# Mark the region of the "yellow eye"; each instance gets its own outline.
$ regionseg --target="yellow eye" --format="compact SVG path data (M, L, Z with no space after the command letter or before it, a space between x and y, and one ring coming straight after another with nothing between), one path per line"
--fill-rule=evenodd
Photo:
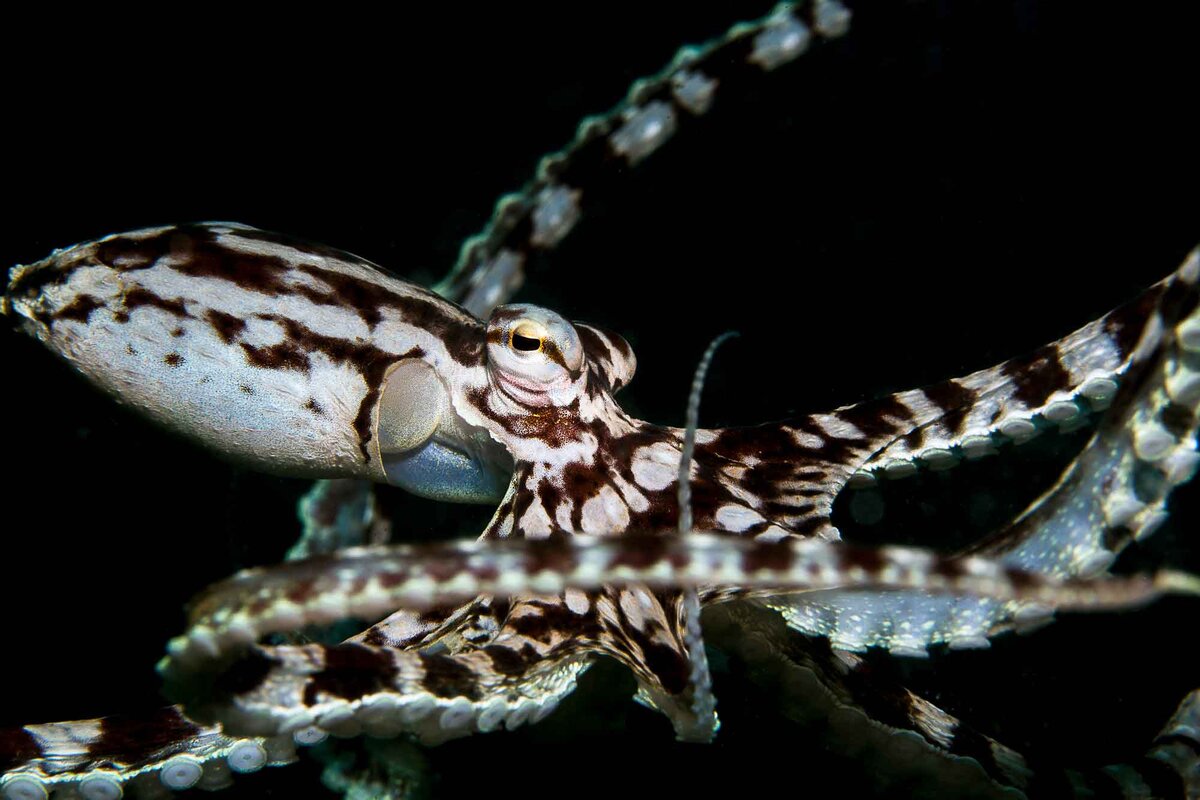
M540 351L543 346L545 333L539 326L523 321L514 327L510 332L509 345L512 349L523 352L533 352Z

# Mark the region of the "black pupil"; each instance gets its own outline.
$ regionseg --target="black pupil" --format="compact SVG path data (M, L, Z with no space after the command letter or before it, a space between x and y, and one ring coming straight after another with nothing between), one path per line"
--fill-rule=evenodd
M541 343L540 339L528 337L516 332L512 333L512 346L516 349L522 351L536 351L540 349Z

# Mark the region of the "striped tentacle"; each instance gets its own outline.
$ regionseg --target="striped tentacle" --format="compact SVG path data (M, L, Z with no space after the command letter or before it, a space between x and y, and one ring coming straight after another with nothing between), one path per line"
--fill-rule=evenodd
M522 285L524 265L533 252L553 249L570 231L588 205L619 189L630 170L675 135L687 133L709 109L718 93L741 94L747 84L801 56L816 38L838 38L848 30L851 14L836 0L814 0L808 3L781 2L770 14L755 21L735 25L722 36L705 44L682 48L667 67L657 74L634 83L625 99L608 113L587 118L580 124L575 139L562 150L542 158L534 178L518 192L501 197L485 230L463 243L456 265L435 290L482 317L504 302Z
M340 736L413 734L429 745L456 737L539 721L553 711L562 697L573 689L578 675L590 663L576 642L567 642L551 656L518 654L506 647L494 646L456 654L408 651L346 643L337 645L255 646L241 650L206 670L188 671L169 661L164 671L169 691L184 699L190 715L220 723L223 729L269 735L321 736L325 731Z
M4 800L45 800L49 797L78 797L84 800L117 800L126 794L154 798L193 787L215 790L231 784L234 773L247 773L296 761L295 744L313 741L292 736L237 738L226 736L217 728L200 726L185 717L177 707L168 707L150 714L106 717L94 720L32 725L0 732L0 797Z
M192 605L189 631L171 641L163 669L168 675L187 672L249 646L268 634L350 618L376 619L396 608L432 608L466 600L478 595L559 594L568 589L596 590L607 585L644 584L652 589L674 591L696 585L709 597L711 587L733 586L745 593L768 595L843 587L875 590L904 589L1034 603L1056 608L1093 609L1124 607L1145 602L1165 592L1199 593L1200 579L1180 573L1097 579L1069 579L1019 570L982 557L955 558L907 547L861 548L812 540L763 542L699 533L686 537L577 537L536 541L512 540L348 549L335 555L244 571L206 590Z
M903 477L923 468L938 469L994 453L1000 445L1025 441L1049 427L1078 425L1110 405L1140 343L1156 341L1161 330L1157 310L1169 285L1191 285L1185 276L1195 258L1193 253L1176 273L1147 290L1141 297L1034 353L958 379L822 413L752 427L719 429L697 448L697 458L703 462L734 464L737 486L759 498L763 514L794 532L834 540L840 535L829 519L835 497L846 487L871 485L878 477Z
M1073 430L1108 408L1139 353L1150 353L1161 332L1158 308L1171 286L1195 284L1186 274L1194 269L1194 250L1176 272L1146 290L1142 295L1063 338L1029 354L964 377L839 410L833 414L851 422L876 413L889 419L877 422L883 434L869 460L859 465L849 484L853 487L870 486L876 479L908 477L923 468L941 470L960 462L992 455L1004 444L1022 444L1045 430Z
M699 598L692 592L651 592L645 586L633 585L592 592L570 589L558 597L540 596L509 600L482 598L447 616L439 611L431 616L414 611L400 611L353 640L371 645L416 649L435 645L453 655L484 649L494 658L506 656L514 663L559 659L567 653L592 652L609 655L630 668L638 682L638 701L663 712L673 722L680 740L710 741L716 729L715 707L699 623Z
M1200 357L1193 355L1200 346L1200 314L1196 314L1196 282L1200 261L1195 251L1176 274L1142 297L1155 301L1123 362L1123 383L1097 433L1056 484L1011 524L974 549L1013 567L1068 578L1093 576L1104 572L1127 542L1149 535L1165 518L1166 493L1191 477L1200 458L1196 452L1196 412L1200 402ZM987 647L988 637L1012 627L1029 627L1048 619L1049 610L981 598L969 600L910 592L877 593L836 591L771 601L796 629L808 634L828 637L836 647L852 650L883 646L898 654L923 655L927 646L942 642L954 647Z
M1196 283L1200 275L1200 251L1194 251L1166 288L1160 306L1131 358L1126 379L1091 442L1052 488L1007 527L972 550L1023 568L1069 576L1098 574L1107 569L1128 543L1151 535L1167 518L1165 503L1170 490L1191 479L1200 460L1196 437L1200 407L1200 311Z

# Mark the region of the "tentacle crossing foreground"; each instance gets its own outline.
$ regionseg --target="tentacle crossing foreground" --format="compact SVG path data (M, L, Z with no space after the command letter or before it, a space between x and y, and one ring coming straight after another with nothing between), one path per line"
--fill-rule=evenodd
M1128 609L1167 594L1200 595L1200 578L1180 571L1114 576L1108 570L1123 548L1150 535L1165 520L1167 495L1196 471L1200 386L1200 251L1133 301L1031 354L956 379L833 410L750 427L676 429L627 414L616 397L637 369L633 349L621 335L529 304L507 304L531 252L551 249L571 230L588 194L584 179L610 162L632 168L705 114L715 96L794 60L815 41L845 34L850 12L833 0L787 5L702 47L684 50L664 72L635 86L626 104L583 125L575 143L545 161L523 192L502 202L488 231L465 244L459 263L435 293L399 279L356 256L232 222L173 225L114 234L12 269L0 310L100 389L204 448L265 472L322 480L307 500L306 535L283 565L246 570L201 592L158 668L176 705L151 715L32 725L0 732L0 797L11 800L77 796L90 800L226 785L233 774L294 761L296 748L334 736L411 734L427 744L539 721L552 712L599 656L615 658L635 676L639 701L667 715L681 740L709 742L718 726L700 619L708 607L729 639L755 639L743 657L814 675L832 695L941 752L975 759L995 784L1034 794L1048 786L1152 796L1199 792L1197 695L1193 691L1139 759L1092 774L1048 772L900 685L872 681L865 650L922 656L931 647L974 648L1064 610ZM979 458L1044 431L1095 423L1094 434L1056 482L1007 525L961 552L845 544L833 522L833 502L843 491ZM368 480L438 500L497 506L480 539L429 544L381 544ZM300 637L349 621L363 622L360 633L323 642Z

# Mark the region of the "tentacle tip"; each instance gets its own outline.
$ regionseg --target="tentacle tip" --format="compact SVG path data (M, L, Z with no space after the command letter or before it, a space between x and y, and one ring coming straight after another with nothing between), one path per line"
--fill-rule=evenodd
M1164 570L1157 573L1154 578L1154 587L1163 593L1190 596L1200 596L1200 576L1186 572L1170 570Z

